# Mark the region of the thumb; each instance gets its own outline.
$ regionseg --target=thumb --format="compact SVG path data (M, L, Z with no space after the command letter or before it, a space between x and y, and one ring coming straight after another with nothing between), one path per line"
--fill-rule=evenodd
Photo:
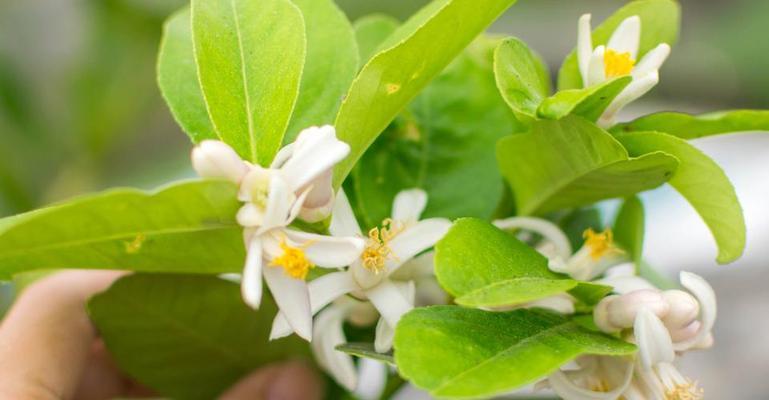
M317 372L303 361L291 361L266 367L256 371L242 379L220 397L220 400L249 400L253 399L278 400L320 400L323 396L324 385Z

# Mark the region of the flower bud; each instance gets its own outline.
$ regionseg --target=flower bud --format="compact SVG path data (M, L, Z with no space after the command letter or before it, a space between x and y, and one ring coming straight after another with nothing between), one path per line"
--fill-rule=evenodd
M214 140L205 140L193 149L191 157L194 170L202 177L207 178L221 178L229 180L235 183L239 183L242 178L248 171L248 166L238 155L232 148L223 142Z
M669 304L670 308L669 313L662 319L665 325L672 331L688 327L698 316L700 308L699 303L693 296L686 292L679 290L668 290L661 293L664 299Z
M595 321L600 329L608 333L620 331L620 330L633 327L637 313L642 309L647 309L660 318L664 317L669 311L670 307L659 291L650 289L637 290L620 296L610 296L602 300L596 308L594 312Z

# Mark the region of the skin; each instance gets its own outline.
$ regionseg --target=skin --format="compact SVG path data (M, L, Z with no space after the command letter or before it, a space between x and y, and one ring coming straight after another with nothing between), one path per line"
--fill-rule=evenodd
M154 394L126 376L116 367L85 311L85 304L92 295L104 290L124 273L114 271L64 271L42 279L26 289L17 300L0 325L0 399L66 400L70 399L87 400L107 399L117 397L150 397ZM314 369L299 360L265 366L245 377L219 397L224 400L256 399L263 400L306 400L321 399L323 384Z

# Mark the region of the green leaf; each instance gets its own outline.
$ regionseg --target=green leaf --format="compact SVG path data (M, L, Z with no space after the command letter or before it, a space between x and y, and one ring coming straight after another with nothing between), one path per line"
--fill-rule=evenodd
M546 64L540 57L530 50L524 42L516 38L507 38L497 48L494 55L494 72L499 90L505 100L517 115L521 115L531 118L535 117L540 103L550 94L550 79Z
M163 29L163 36L158 57L157 71L159 87L176 121L195 143L208 139L215 139L219 138L209 117L202 91L198 80L197 67L195 63L190 22L190 7L186 7L171 16L166 22Z
M311 126L318 126L333 123L343 97L346 93L358 70L358 52L354 31L348 19L332 0L291 0L301 11L304 17L307 41L306 59L299 94L284 142L292 142L300 130Z
M626 199L619 210L615 219L613 228L614 238L617 244L626 252L629 259L633 261L637 268L640 265L643 253L644 236L645 228L645 216L643 204L638 196L633 196Z
M305 57L306 44L304 23L300 10L288 0L192 0L192 30L195 55L201 85L211 119L222 140L229 144L245 159L267 166L281 145L298 94Z
M362 17L354 22L353 26L355 33L358 49L360 62L363 65L374 55L379 47L398 27L400 22L394 18L383 14L373 14Z
M307 354L307 345L295 336L269 342L270 326L277 309L269 295L264 297L259 311L254 311L242 302L239 285L213 277L173 275L137 274L122 278L105 292L95 296L88 304L90 315L107 347L120 369L162 395L182 399L211 399L216 397L240 378L264 364Z
M395 364L392 351L385 353L378 353L375 349L373 343L347 343L336 346L336 350L358 357L362 357L384 362L394 366Z
M121 269L137 271L205 273L239 272L245 255L240 228L234 219L240 204L236 199L237 187L232 183L220 181L191 181L175 184L154 193L148 193L132 189L118 189L80 198L0 221L0 276L8 277L14 273L36 269L80 268L95 269Z
M596 122L611 103L625 88L632 81L631 77L627 76L610 80L598 85L583 89L573 89L561 91L543 101L537 110L537 115L542 118L553 119L560 119L568 115L575 115L580 116L592 122Z
M476 307L499 307L517 305L532 301L570 290L577 286L578 282L563 275L549 271L547 259L532 248L489 223L478 219L463 218L456 221L450 230L436 245L435 270L437 278L442 287L455 298L455 302L461 305Z
M335 186L339 187L363 153L409 101L439 73L480 33L516 0L487 0L481 8L474 0L435 0L399 27L381 46L383 50L373 57L363 68L353 83L341 107L335 123L340 139L350 144L352 153L336 168L334 178Z
M657 187L672 177L678 163L675 157L662 152L656 152L630 159L627 152L615 138L590 122L575 116L568 116L558 121L540 120L533 123L529 133L510 135L497 143L497 157L501 172L508 181L514 193L519 214L524 215L537 214L590 204L603 199L628 196L639 192Z
M588 229L592 229L595 231L603 231L604 225L600 211L594 207L588 207L573 210L556 221L566 235L573 249L578 249L584 244L584 232Z
M680 160L679 168L669 182L695 209L703 219L713 235L719 249L717 261L722 264L737 260L743 254L746 238L746 230L742 210L734 189L728 178L719 166L710 158L684 140L667 134L654 132L638 132L618 135L617 137L633 156L662 151L671 154Z
M612 129L613 133L637 131L653 131L664 132L685 139L693 139L708 136L728 133L748 131L769 131L769 111L763 110L734 110L695 115L672 112L657 113L645 116L628 123L618 125Z
M549 374L576 357L587 354L622 356L632 354L636 348L632 345L605 335L589 331L561 316L542 310L521 309L509 312L490 312L453 306L435 306L412 310L401 319L397 327L394 341L395 359L401 374L417 386L437 397L450 398L489 397L523 386Z
M408 108L410 113L399 119L386 130L363 156L353 172L354 200L368 226L374 226L390 215L393 198L403 188L420 187L428 193L428 201L424 217L437 216L451 218L468 216L490 218L504 190L503 182L495 162L494 143L509 132L517 123L512 113L497 92L491 67L493 50L497 42L484 37L475 42L440 75L424 89Z
M639 59L649 51L661 43L666 43L673 45L677 40L680 22L680 7L675 0L637 0L629 3L607 19L593 31L592 40L593 46L605 45L618 25L626 18L637 15L641 20L641 35L639 51ZM559 90L583 88L582 80L578 67L576 52L572 51L565 60L559 72L558 81ZM575 39L577 31L577 21L575 19L573 27Z

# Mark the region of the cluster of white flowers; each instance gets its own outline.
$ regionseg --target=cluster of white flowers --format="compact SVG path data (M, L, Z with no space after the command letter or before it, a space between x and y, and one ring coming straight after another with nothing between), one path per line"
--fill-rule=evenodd
M713 345L712 330L716 316L716 300L714 291L704 279L692 273L681 272L680 284L687 290L661 290L635 274L635 265L623 262L622 252L614 246L610 229L599 234L587 229L584 246L573 255L567 236L554 224L546 220L528 217L516 217L494 222L501 229L517 231L524 238L534 232L542 237L536 249L549 259L549 268L555 272L565 273L576 279L587 280L612 286L615 294L602 299L594 309L594 322L602 332L621 335L624 339L637 345L639 350L635 358L600 356L583 356L576 361L577 368L554 372L541 386L549 387L566 400L658 399L675 400L691 400L703 397L695 382L682 376L674 366L675 358L687 351L707 348ZM566 294L530 303L526 306L550 308L563 313L573 313L575 299Z
M364 235L343 192L334 195L331 179L332 168L348 154L349 146L336 138L333 126L307 128L299 134L295 142L284 147L268 169L243 161L231 147L219 141L204 141L192 151L193 166L201 177L229 179L239 185L239 200L244 203L237 216L238 223L244 227L247 256L241 280L242 294L247 304L257 309L261 300L263 276L280 310L273 323L271 340L295 333L312 343L312 348L320 364L341 384L352 391L357 386L357 372L350 356L334 348L344 342L343 323L373 324L380 315L376 328L375 350L384 353L391 349L395 327L402 315L414 307L416 299L415 285L425 285L425 295L438 303L441 295L432 277L432 252L427 252L450 228L450 221L442 218L419 219L427 203L427 193L418 189L402 191L395 197L392 216ZM310 222L319 221L331 215L330 236L307 233L288 227L297 218ZM305 277L314 266L338 269L307 282ZM313 323L312 317L321 310Z

